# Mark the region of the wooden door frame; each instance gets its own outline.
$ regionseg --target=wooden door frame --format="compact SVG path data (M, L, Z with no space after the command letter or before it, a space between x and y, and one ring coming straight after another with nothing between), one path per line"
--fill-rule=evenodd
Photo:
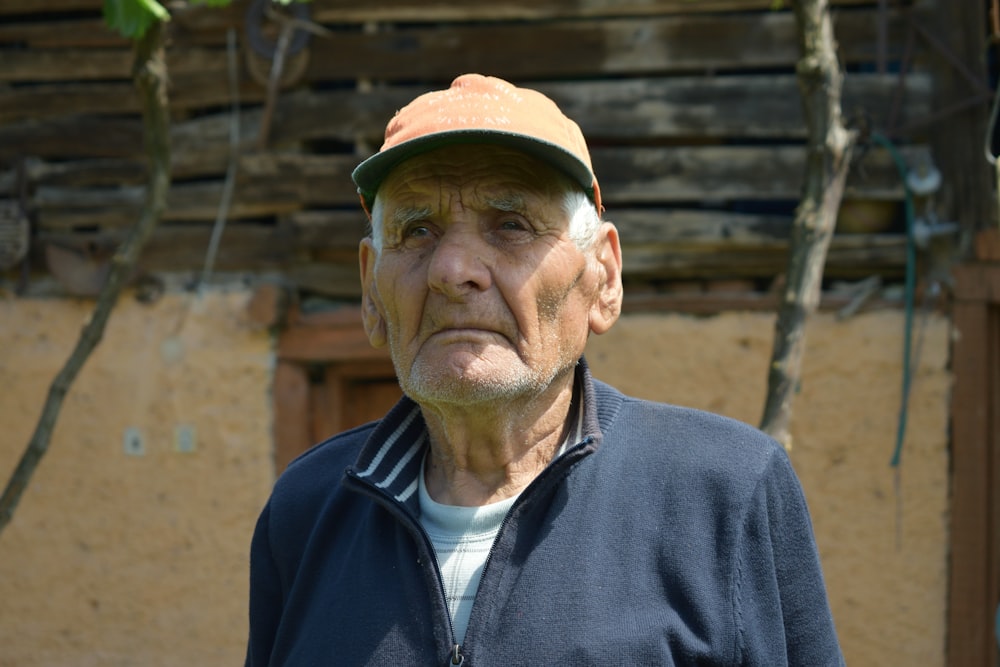
M994 619L1000 597L1000 425L1000 307L1000 261L1000 253L980 251L978 261L956 267L952 316L954 332L951 355L954 381L951 404L951 468L950 543L947 665L951 667L994 666L999 662Z
M275 371L272 386L272 398L274 409L274 460L276 473L284 470L290 460L317 442L316 433L331 433L339 430L340 419L336 411L331 412L327 407L336 402L336 393L354 380L390 376L394 373L387 349L373 349L363 329L360 306L349 306L317 313L304 313L294 306L288 306L284 301L283 291L277 287L265 285L257 289L248 310L253 320L277 330ZM313 382L312 374L322 374L322 383Z

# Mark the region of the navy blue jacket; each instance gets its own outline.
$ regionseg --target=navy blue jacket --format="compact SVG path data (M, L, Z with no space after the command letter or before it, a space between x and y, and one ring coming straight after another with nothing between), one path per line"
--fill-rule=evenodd
M383 419L333 437L298 458L278 480L258 522L251 546L250 634L246 666L445 665L457 656L468 667L531 665L703 665L818 666L842 664L805 501L786 454L771 438L744 424L707 413L635 399L592 379L582 361L577 376L584 384L585 438L551 463L520 495L502 526L486 563L463 645L457 648L431 543L419 523L417 480L427 435L419 408L406 397Z

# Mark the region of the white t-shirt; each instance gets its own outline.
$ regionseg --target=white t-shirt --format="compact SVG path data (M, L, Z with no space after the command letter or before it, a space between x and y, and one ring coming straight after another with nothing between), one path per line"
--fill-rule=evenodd
M426 489L425 476L426 454L418 480L420 520L434 547L443 582L448 609L451 615L456 639L459 643L463 642L473 604L486 560L505 517L516 500L516 495L498 502L476 507L456 506L438 503L432 499ZM576 409L570 418L573 425L553 460L582 438L582 409Z

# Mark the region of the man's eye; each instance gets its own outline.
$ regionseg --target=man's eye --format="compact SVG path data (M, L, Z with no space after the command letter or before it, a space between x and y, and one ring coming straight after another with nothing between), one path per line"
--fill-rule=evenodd
M516 219L508 219L501 221L499 228L504 231L522 231L527 229L527 225L523 221Z
M406 228L404 235L407 238L422 238L427 236L430 234L430 230L428 226L416 224Z

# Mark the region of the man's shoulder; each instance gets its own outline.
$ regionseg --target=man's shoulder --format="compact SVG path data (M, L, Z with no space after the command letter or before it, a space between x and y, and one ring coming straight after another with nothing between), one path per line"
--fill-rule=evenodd
M347 468L355 463L361 450L378 422L371 422L334 435L310 448L292 460L284 471L278 477L272 495L276 497L295 497L301 500L312 497L316 494L326 494L339 485Z
M724 464L724 468L730 469L736 464L762 467L785 455L783 448L772 437L748 423L726 416L691 407L666 403L625 395L607 384L600 387L599 393L620 402L614 420L605 425L607 437L627 442L629 447L640 446L648 453L656 452L670 459L675 465L687 462L703 465L714 462Z
M762 489L775 488L793 492L798 482L784 448L775 440L754 426L732 418L693 408L624 396L614 421L608 425L601 448L605 465L630 479L630 493L652 503L661 502L668 506L687 507L698 504L704 510L692 513L690 517L701 517L706 512L723 521L740 521L754 504Z

